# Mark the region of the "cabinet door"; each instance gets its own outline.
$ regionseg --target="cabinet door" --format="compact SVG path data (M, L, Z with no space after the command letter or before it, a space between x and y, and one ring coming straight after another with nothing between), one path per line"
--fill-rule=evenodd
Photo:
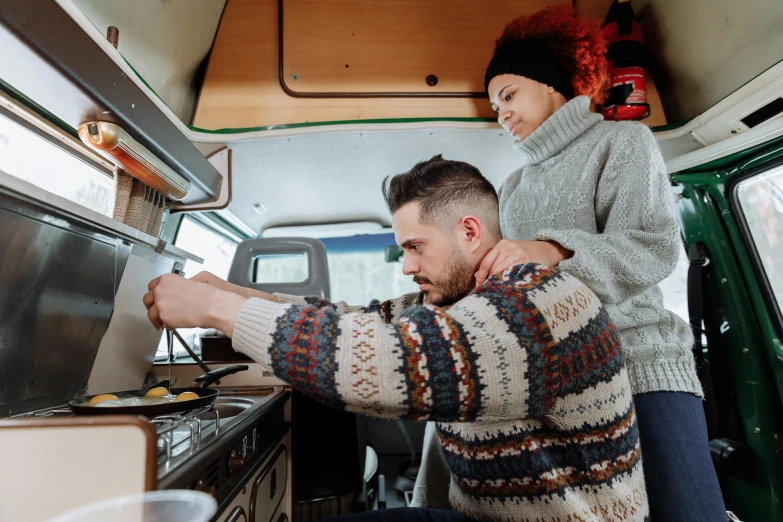
M287 522L289 521L287 513L278 510L273 517L272 522Z
M254 522L270 522L284 496L287 482L287 448L282 444L265 465L262 471L254 481L251 496L249 521Z

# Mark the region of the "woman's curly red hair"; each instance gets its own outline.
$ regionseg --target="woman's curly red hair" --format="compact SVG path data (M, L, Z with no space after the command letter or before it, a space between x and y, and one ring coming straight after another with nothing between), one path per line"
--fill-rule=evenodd
M608 81L608 64L606 59L607 43L597 23L576 17L575 9L566 4L560 4L530 15L521 16L509 22L496 42L495 52L507 44L517 40L527 40L534 41L546 49L565 69L570 76L575 95L587 95L596 103L602 103L606 96Z

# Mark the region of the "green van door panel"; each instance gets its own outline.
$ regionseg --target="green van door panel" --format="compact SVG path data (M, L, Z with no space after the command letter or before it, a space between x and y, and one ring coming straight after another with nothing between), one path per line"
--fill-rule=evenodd
M749 158L747 151L722 160L720 167L710 171L703 166L673 175L672 180L678 193L677 211L681 224L686 247L696 242L703 242L708 253L713 294L722 306L720 341L729 346L729 364L733 371L733 382L716 382L713 386L728 386L735 390L738 412L739 436L753 454L754 475L747 479L730 476L726 503L744 521L783 521L783 506L779 500L783 489L783 461L780 443L783 432L783 349L781 342L780 325L769 304L764 285L760 284L751 246L747 242L741 227L742 214L730 197L734 185L751 171L766 166L772 168L783 160L783 144L772 144L757 149L757 154Z

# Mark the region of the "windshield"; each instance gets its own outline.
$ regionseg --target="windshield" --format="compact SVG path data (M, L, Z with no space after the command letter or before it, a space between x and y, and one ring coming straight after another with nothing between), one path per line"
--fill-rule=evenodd
M409 293L418 291L418 287L413 281L411 276L404 275L402 271L402 262L385 262L385 248L395 244L394 234L365 235L321 239L326 248L329 266L331 301L344 301L351 305L367 305L372 299L387 300Z

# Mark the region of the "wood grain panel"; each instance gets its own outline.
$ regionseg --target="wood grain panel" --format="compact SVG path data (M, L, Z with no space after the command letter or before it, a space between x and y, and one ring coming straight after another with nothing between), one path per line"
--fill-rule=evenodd
M503 24L516 14L537 9L552 3L548 0L472 2L461 0L448 4L441 0L431 0L447 12L462 13L442 16L460 30L447 31L436 29L432 11L424 18L413 17L405 40L394 30L405 18L403 7L422 14L419 2L412 0L381 0L370 3L357 0L336 0L324 3L314 0L286 0L286 6L333 6L320 11L323 21L311 14L286 11L287 26L299 15L299 26L291 29L306 38L313 55L325 59L323 66L310 58L297 64L298 71L292 72L291 60L308 58L300 43L292 42L285 58L288 83L295 90L319 89L350 90L357 88L388 91L397 88L420 90L428 88L424 81L427 74L436 73L440 80L434 90L480 90L486 60ZM206 129L247 128L306 123L401 119L470 118L495 118L484 98L297 98L286 95L279 83L278 56L278 0L229 0L217 36L194 120L195 127ZM366 20L374 20L368 27L357 26L349 37L347 21L340 19L340 13L347 14L348 6L355 6ZM379 14L357 6L366 4L371 6L396 5L403 12L394 16L395 25L383 21L392 18L388 12ZM665 122L652 84L649 92L654 115L644 123L659 124ZM378 50L377 64L408 63L404 68L377 65L365 44L385 42ZM598 13L608 11L609 0L602 9L598 0L590 0L585 12ZM482 27L483 36L465 29L472 24ZM394 53L407 54L409 60L400 60ZM473 63L470 67L462 64L463 55ZM581 10L585 0L578 0L576 9ZM295 82L289 79L294 72L300 76ZM360 39L362 45L353 45L352 39ZM315 31L322 27L328 28L326 33Z
M431 98L306 99L289 97L281 88L278 79L277 0L229 0L216 40L194 121L196 127L207 129L238 128L316 122L417 118L490 118L494 115L485 99L458 98L439 99Z
M413 0L284 0L284 79L289 89L303 92L483 92L484 71L493 51L495 39L499 36L506 22L518 16L536 12L563 0L528 0L524 2L504 0L428 0L424 2ZM425 80L429 74L436 76L439 82L431 87Z

